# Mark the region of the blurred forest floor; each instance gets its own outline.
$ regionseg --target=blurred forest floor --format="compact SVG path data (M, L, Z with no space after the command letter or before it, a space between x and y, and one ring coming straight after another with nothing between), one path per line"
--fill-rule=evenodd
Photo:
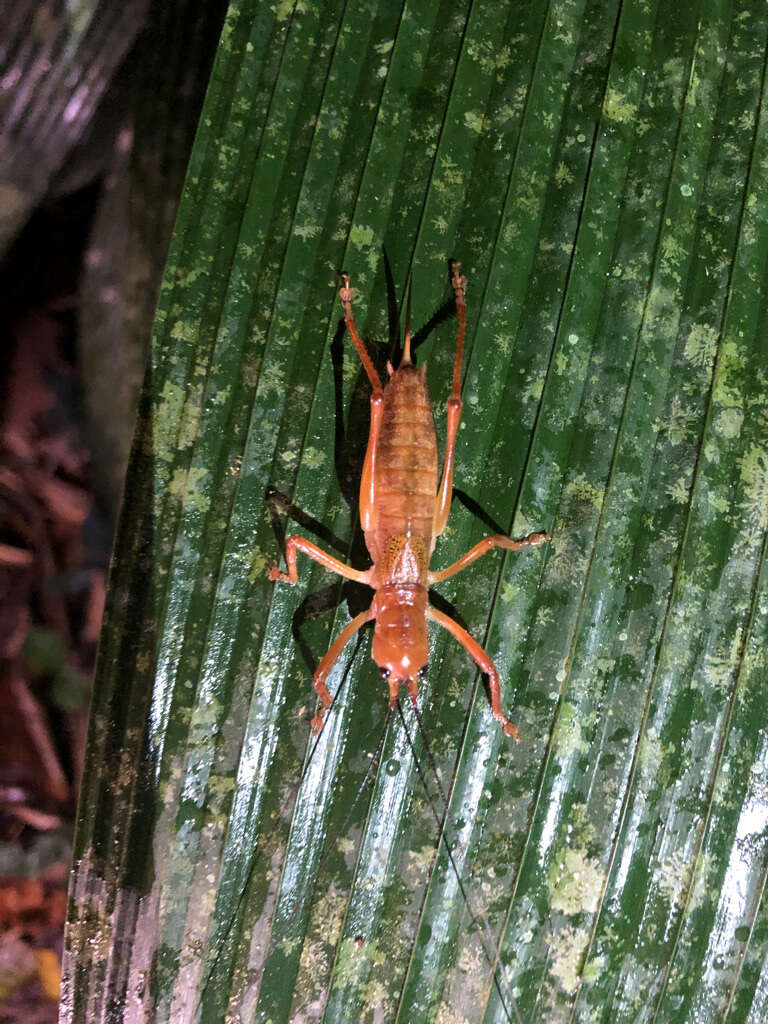
M0 830L0 1023L49 1024L57 1019L58 986L73 824L85 745L90 685L102 613L112 525L94 497L82 410L82 388L78 370L76 336L80 271L99 189L91 186L39 210L0 265L0 312L6 338L0 413Z

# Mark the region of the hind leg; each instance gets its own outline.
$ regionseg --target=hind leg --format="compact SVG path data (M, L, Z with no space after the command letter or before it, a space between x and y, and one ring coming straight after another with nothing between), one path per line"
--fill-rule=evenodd
M452 486L456 437L460 421L462 407L461 392L461 373L466 327L466 309L465 296L466 278L459 273L461 263L453 262L452 284L454 288L458 326L452 392L447 404L447 418L446 445L442 479L438 492L433 524L433 536L437 537L443 532L449 517L452 498Z

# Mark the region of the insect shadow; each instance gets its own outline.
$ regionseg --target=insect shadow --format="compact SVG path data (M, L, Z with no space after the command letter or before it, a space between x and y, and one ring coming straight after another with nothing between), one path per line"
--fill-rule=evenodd
M349 413L345 422L344 382L343 372L345 328L344 319L340 317L330 347L333 378L334 408L334 468L341 493L349 509L353 526L351 543L338 536L318 520L292 502L289 496L270 485L265 494L265 503L279 552L285 551L286 531L284 525L285 518L292 520L322 541L353 567L360 570L369 568L371 561L357 517L360 482L367 443L370 418L370 389L364 369L360 369L348 403ZM327 585L305 597L292 617L292 635L310 674L314 675L318 663L303 634L305 624L336 608L340 600L346 601L352 618L371 605L370 588L361 584L346 580ZM388 343L369 345L369 351L380 377L387 379L387 362L397 365L401 348L400 321L402 306L398 301L390 263L384 252L384 265L388 322ZM414 353L440 325L455 316L455 301L452 297L441 304L413 335L411 348ZM473 516L483 522L493 534L505 534L504 528L489 515L478 502L461 489L453 487L452 494ZM468 624L453 605L438 593L431 589L430 600L438 610L456 620L465 630Z

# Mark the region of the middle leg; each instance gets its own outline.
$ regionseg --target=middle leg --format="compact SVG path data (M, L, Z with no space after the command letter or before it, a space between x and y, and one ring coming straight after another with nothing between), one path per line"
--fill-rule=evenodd
M461 373L466 326L466 309L465 296L466 278L459 273L461 263L453 262L452 284L454 289L458 323L456 351L455 355L452 392L447 404L447 418L446 445L442 478L438 492L433 522L433 536L437 538L443 531L449 518L452 496L455 444L462 410L461 389Z
M537 546L546 541L551 540L551 535L547 533L533 533L517 541L503 535L492 536L484 538L457 561L445 569L435 572L428 572L428 585L444 580L463 570L484 554L496 547L514 551L526 546Z
M308 540L300 536L290 536L286 542L286 561L288 572L282 572L275 566L268 568L268 576L270 580L296 584L298 580L296 558L297 550L299 550L331 571L359 583L369 584L370 570L360 571L344 564Z

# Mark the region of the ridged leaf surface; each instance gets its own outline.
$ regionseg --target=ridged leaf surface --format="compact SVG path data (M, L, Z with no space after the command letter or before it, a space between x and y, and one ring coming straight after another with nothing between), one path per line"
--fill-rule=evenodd
M62 1021L440 1021L763 1022L768 1011L766 880L768 801L766 528L768 524L768 344L766 340L768 130L765 4L618 2L275 4L237 0L230 8L182 200L156 321L152 355L115 553L77 837ZM312 670L342 626L371 599L300 556L297 588L266 579L289 533L299 532L360 569L368 565L357 519L357 492L367 436L369 385L341 321L338 270L352 274L358 322L380 369L394 352L409 275L419 363L425 360L441 441L456 337L447 267L458 257L468 278L468 330L453 512L432 564L445 567L489 532L551 531L552 544L504 556L498 550L436 589L435 600L484 644L501 671L504 708L521 730L518 747L500 732L472 659L447 633L432 633L429 674L419 689L423 734L408 703L387 724L387 690L370 658L370 631L348 646L329 680L337 697L318 741L310 736Z

